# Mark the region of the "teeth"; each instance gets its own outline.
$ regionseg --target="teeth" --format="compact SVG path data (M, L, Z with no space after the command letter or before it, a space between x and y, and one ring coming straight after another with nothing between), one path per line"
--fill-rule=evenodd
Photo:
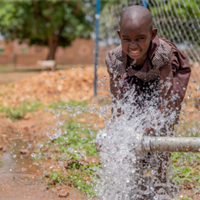
M138 53L140 51L131 51L131 53Z

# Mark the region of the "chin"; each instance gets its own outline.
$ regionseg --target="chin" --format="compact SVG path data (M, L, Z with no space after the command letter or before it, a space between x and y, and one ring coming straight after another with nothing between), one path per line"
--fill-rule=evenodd
M136 59L136 60L141 58L141 56L140 55L136 56L129 55L130 58L132 59Z

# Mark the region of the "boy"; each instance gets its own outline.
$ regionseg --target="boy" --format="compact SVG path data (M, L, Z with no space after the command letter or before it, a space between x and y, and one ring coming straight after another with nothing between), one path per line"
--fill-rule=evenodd
M178 50L174 44L165 39L158 38L157 33L157 29L153 28L152 17L148 9L141 6L132 6L125 9L121 15L120 28L117 32L121 40L121 45L109 52L106 58L106 63L109 75L110 75L110 87L114 103L123 99L129 99L133 96L126 96L127 92L134 86L136 96L146 93L150 94L147 100L151 101L151 93L157 89L159 102L156 106L162 113L172 109L176 112L176 118L173 124L171 124L171 131L173 132L174 123L175 125L178 119L179 113L191 72L189 65L184 55ZM158 152L157 157L157 178L159 181L160 185L155 186L155 194L160 195L159 199L166 199L168 198L163 196L171 195L166 185L167 181L166 175L169 164L170 154L162 152ZM145 184L145 180L141 178L138 192L133 193L131 199L152 199L152 195L144 192L148 190ZM149 153L142 159L140 159L139 164L140 171L145 169L146 166L150 164L151 157L156 155ZM120 107L117 111L113 112L113 118L119 117L123 113ZM150 127L146 127L146 134L156 133L154 129ZM140 107L144 106L142 101L137 102ZM154 88L149 86L153 84ZM165 133L163 126L163 132Z

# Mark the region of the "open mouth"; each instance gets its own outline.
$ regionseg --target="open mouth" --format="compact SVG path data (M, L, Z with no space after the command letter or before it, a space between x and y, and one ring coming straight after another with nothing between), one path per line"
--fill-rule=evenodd
M136 50L134 51L130 51L130 55L133 55L134 56L139 54L140 52L140 50Z

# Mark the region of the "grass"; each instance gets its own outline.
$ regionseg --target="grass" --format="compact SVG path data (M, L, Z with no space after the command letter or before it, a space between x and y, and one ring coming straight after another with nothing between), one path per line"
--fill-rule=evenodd
M71 118L66 122L62 128L65 134L55 139L48 143L49 149L56 150L52 152L54 154L53 159L57 161L61 161L65 160L68 164L68 169L66 169L64 175L62 171L58 172L54 170L46 177L50 179L49 180L48 184L61 184L66 183L86 194L92 196L96 195L92 185L94 176L94 168L102 166L98 164L83 165L79 162L83 157L94 156L98 155L93 141L95 138L97 130L87 126L88 121L84 123L78 122L78 116L75 117ZM186 153L178 153L174 152L172 155L172 166L174 170L173 176L172 180L177 184L184 188L184 185L188 183L193 183L195 187L200 187L200 167L197 165L200 161L200 154ZM39 109L44 109L44 105L42 103L35 101L31 102L23 102L17 107L10 107L6 108L0 104L0 112L5 113L5 117L10 117L13 121L18 120L24 117L27 112L33 112ZM53 104L49 105L49 109L62 109L66 104L74 110L78 106L85 108L90 103L86 101L79 101L71 100L68 102L61 101L61 100ZM185 136L191 136L191 131L187 131L189 126L198 125L194 124L187 124L185 123L183 127L185 131ZM38 150L34 151L40 158L45 160L46 156L39 148ZM193 131L192 136L199 137L199 132ZM182 198L182 200L189 200L192 198ZM37 156L33 158L37 160ZM59 153L55 151L58 149ZM104 104L103 100L101 103ZM0 160L0 164L2 163Z
M88 165L80 166L79 170L78 171L75 167L75 170L70 170L69 173L66 177L66 181L70 182L70 183L73 188L77 188L82 192L86 194L91 196L95 196L94 186L95 184L92 179L94 178L95 167L100 167L99 165L95 164L90 164L92 165ZM92 182L93 184L90 183Z
M87 156L97 155L96 149L94 144L93 141L95 138L96 134L96 130L87 129L86 126L81 126L80 122L79 124L78 124L71 119L65 123L63 127L64 130L68 132L65 134L60 137L59 137L54 141L53 142L57 144L59 149L60 149L61 153L67 153L65 159L75 159L73 160L81 159L83 154Z
M81 101L71 100L68 102L66 102L59 100L55 103L50 104L48 108L53 109L60 109L67 105L68 105L72 108L74 109L78 106L80 106L84 108L88 105L88 102L86 101Z
M45 107L41 102L37 101L32 101L30 102L21 102L18 106L12 107L6 107L1 104L0 105L0 113L5 113L4 117L7 118L11 118L13 122L14 121L22 119L25 115L25 114L29 112L32 113L40 109L40 110L44 110L44 106ZM60 109L64 107L65 105L69 105L73 110L75 110L77 106L85 107L89 104L88 103L87 101L80 101L70 100L69 102L65 102L60 100L58 102L50 104L48 108L53 109Z
M199 164L200 160L200 155L198 152L197 154L191 153L179 153L176 152L172 153L172 164L174 171L172 180L177 184L184 187L187 183L192 183L194 186L198 188L200 185L200 168Z
M87 125L83 123L81 124L76 122L75 120L70 119L63 125L63 131L67 131L65 134L52 141L48 144L50 149L56 146L55 153L58 148L59 150L59 154L54 153L54 159L58 161L67 161L67 168L64 174L62 171L58 172L52 171L51 174L44 177L49 178L48 184L52 185L57 184L68 184L82 192L86 194L91 196L95 195L93 181L94 176L95 176L94 172L94 168L101 166L95 163L91 164L83 164L80 160L84 157L93 156L98 155L93 141L95 138L97 131L91 128L87 128Z
M77 170L77 166L73 165L71 166L70 170L67 171L66 175L60 172L56 172L54 169L51 174L44 176L50 179L47 183L49 185L61 184L61 185L65 183L66 184L71 186L71 187L79 189L79 191L83 193L91 196L95 196L95 192L93 188L95 184L92 179L95 177L94 174L95 168L100 166L96 164L89 164L91 165L87 165L79 166ZM91 183L92 181L92 185Z
M35 101L31 101L33 102L21 102L19 106L15 107L4 107L1 103L0 106L0 113L5 113L5 118L10 118L14 121L21 119L25 116L26 113L31 112L31 113L36 111L38 109L42 109L44 107L42 103Z

